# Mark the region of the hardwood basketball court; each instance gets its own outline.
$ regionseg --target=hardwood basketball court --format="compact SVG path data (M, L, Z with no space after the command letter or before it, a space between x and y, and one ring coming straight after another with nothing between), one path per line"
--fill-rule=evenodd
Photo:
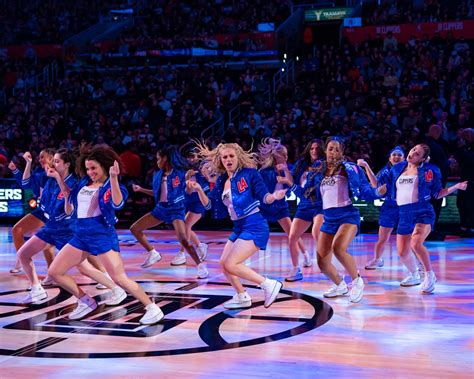
M321 295L331 284L319 271L316 264L304 269L305 281L286 284L276 302L268 309L264 309L262 291L254 286L248 288L254 302L252 309L227 311L221 305L234 294L218 267L218 259L229 232L199 232L199 237L209 244L208 265L210 276L207 280L196 280L196 270L189 257L187 266L172 267L169 263L179 248L171 231L152 231L148 234L164 258L149 269L141 269L140 265L144 259L141 248L127 230L119 230L122 253L129 276L139 281L165 312L165 319L155 326L142 326L137 322L144 308L130 296L118 307L101 307L83 321L70 321L64 316L74 308L74 299L55 286L48 289L49 298L39 304L25 305L21 302L28 284L24 275L12 275L7 271L14 266L15 254L8 228L0 228L0 346L1 378L25 377L80 378L90 377L115 378L165 377L176 378L230 377L235 378L314 378L324 374L339 377L471 377L474 373L473 280L474 240L449 237L443 242L427 242L438 280L434 295L421 295L419 286L404 289L398 285L405 273L396 255L394 236L385 252L385 268L368 272L362 268L373 250L376 235L359 235L350 248L366 282L364 300L354 305L347 298L325 299ZM282 279L290 268L290 259L285 235L272 232L268 250L253 256L247 263L264 275ZM88 293L103 299L107 291L95 289L95 285L75 271L75 275ZM47 273L41 253L35 260L40 275ZM309 251L315 251L310 235L306 233L304 239Z

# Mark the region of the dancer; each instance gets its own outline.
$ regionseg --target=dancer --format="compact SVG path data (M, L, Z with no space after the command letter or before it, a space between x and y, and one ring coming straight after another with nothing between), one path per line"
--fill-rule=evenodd
M119 251L118 237L114 227L117 221L115 211L123 207L128 194L124 186L120 185L118 178L120 171L119 156L109 147L97 146L88 151L82 151L79 161L78 170L82 179L73 189L69 189L61 178L59 174L52 173L66 198L65 207L66 214L74 214L76 221L74 236L61 250L50 267L49 273L59 285L78 299L77 307L69 314L67 318L74 320L83 318L97 308L97 303L78 286L72 277L66 274L72 267L80 265L89 254L97 256L105 267L114 282L131 294L145 306L146 312L139 322L143 324L152 324L161 320L165 316L160 308L152 301L138 284L127 277Z
M54 155L54 149L48 148L42 150L39 155L39 161L41 168L32 174L31 170L33 161L30 151L23 154L26 164L24 171L19 170L13 160L8 166L22 189L30 189L38 200L41 196L42 189L46 183L47 177L45 170L50 166ZM21 218L12 228L12 239L17 253L25 242L25 235L28 235L42 227L46 220L40 208L38 207L30 213ZM54 258L54 246L46 245L43 251L48 268ZM17 256L15 267L9 273L16 274L21 273L21 263ZM53 282L50 277L45 277L42 281L42 286L51 286Z
M46 183L42 192L41 207L46 220L45 226L35 235L30 238L20 249L18 253L21 263L31 285L31 289L24 301L25 303L41 301L47 297L47 293L39 282L32 257L49 244L58 248L58 250L62 249L73 236L73 220L65 213L64 200L64 196L57 182L52 176L58 176L65 184L68 188L72 188L76 184L77 180L74 173L76 156L73 152L66 149L60 149L55 153L53 161L53 167L47 167L47 174L49 178ZM83 274L104 284L106 288L112 289L112 297L105 303L108 305L116 305L126 298L125 292L121 288L113 289L117 286L100 271L96 269L88 262L84 261L78 267L79 271Z
M161 149L157 154L157 165L160 170L154 175L153 182L153 190L145 189L137 185L133 185L133 191L140 192L155 197L156 205L154 209L143 216L132 225L130 229L132 233L138 241L146 250L148 255L141 267L146 268L161 260L161 254L155 250L142 231L158 225L164 222L172 224L175 230L178 241L186 250L197 265L197 277L201 279L208 277L208 271L205 264L201 262L201 260L194 247L189 242L187 238L185 222L185 209L184 205L186 184L185 178L185 174L187 167L187 163L175 147Z
M291 185L291 175L286 164L288 156L286 147L282 145L279 139L265 138L259 146L258 161L260 167L259 171L269 192L273 192L277 189L283 189L284 183ZM263 217L269 222L278 222L286 234L290 235L291 221L289 213L288 204L285 199L280 199L269 205L264 203L260 204L260 211ZM309 267L312 263L310 258L306 252L303 241L300 237L297 242L297 249L302 252L305 259L305 266ZM286 278L287 281L300 280L296 276ZM284 181L282 176L285 176L288 180ZM301 269L298 272L302 279ZM296 255L299 253L296 250Z
M269 229L266 221L259 212L260 203L270 204L284 198L286 190L277 190L272 194L268 193L261 176L256 169L256 165L253 154L245 151L236 143L220 144L213 151L198 143L198 156L211 166L211 171L220 174L213 188L207 196L199 184L200 183L189 181L189 187L196 191L203 205L209 210L211 206L226 207L235 226L225 246L221 257L220 264L224 273L236 292L232 299L223 304L226 309L249 308L252 304L252 300L241 283L240 278L258 284L263 289L265 298L264 306L269 307L275 300L282 286L281 282L261 276L245 264L246 260L260 249L265 249L269 236Z
M307 192L308 196L314 196L322 201L324 218L318 243L318 264L321 270L334 284L329 290L324 293L324 297L330 298L343 295L349 292L346 282L340 277L336 268L331 261L333 250L335 256L352 278L352 287L349 294L350 302L359 302L363 296L364 282L358 272L354 258L346 250L358 232L360 225L360 215L358 209L353 206L351 198L356 196L365 200L372 200L386 193L386 184L374 190L370 185L363 171L356 165L344 160L344 141L337 137L331 137L326 144L326 160L310 178L309 188L314 189Z
M399 218L399 211L396 201L391 199L390 192L390 188L387 188L388 191L385 197L385 199L380 209L378 239L375 245L374 252L374 257L366 263L365 269L371 270L383 267L384 263L382 256L386 245L394 228L397 226ZM357 160L357 164L364 168L371 184L373 188L389 183L390 169L396 164L405 160L405 155L404 150L399 146L397 146L390 151L388 162L381 171L376 175L375 175L366 161L362 159Z
M407 160L396 165L390 170L390 195L399 207L399 224L397 230L397 249L401 260L408 270L410 274L400 283L405 286L422 284L420 292L427 294L434 292L436 279L431 263L429 254L423 243L431 231L435 220L435 214L430 198L440 199L459 189L464 191L467 187L467 181L458 183L448 188L442 189L441 174L438 167L429 163L430 147L425 144L418 144L412 148L407 156ZM424 267L425 275L422 283L419 271L411 250L414 252Z
M200 260L204 261L207 255L208 245L200 241L196 233L191 229L205 214L206 210L200 201L197 193L185 191L185 208L186 212L185 221L187 240L192 242L198 253ZM195 154L191 153L188 158L188 165L193 168L186 173L186 181L189 180L198 181L198 182L206 193L209 191L209 184L207 180L200 170ZM171 262L171 265L178 266L186 263L185 247L181 245L180 250Z
M303 275L299 264L298 247L298 242L311 224L313 222L312 232L312 236L317 247L320 233L320 229L324 219L320 201L314 202L302 195L305 191L308 175L315 169L321 165L321 159L324 159L324 145L322 141L318 139L313 139L308 143L303 152L301 157L295 165L292 175L294 184L291 190L299 197L300 201L297 207L297 210L293 219L289 235L289 246L293 268L285 280L290 282L294 281L303 280ZM305 252L303 254L304 260L303 267L309 267L312 265L312 258Z

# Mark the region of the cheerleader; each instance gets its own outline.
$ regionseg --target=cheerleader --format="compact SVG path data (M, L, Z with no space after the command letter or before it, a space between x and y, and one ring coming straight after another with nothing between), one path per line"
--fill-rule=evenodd
M155 173L153 180L153 190L145 189L137 185L133 185L133 191L140 192L155 197L156 205L154 209L142 217L133 224L130 229L132 233L138 241L146 250L148 255L141 267L146 268L161 260L161 254L155 250L146 237L143 232L145 230L165 222L173 225L179 242L193 259L197 266L197 277L203 279L208 277L208 271L205 264L201 262L201 260L195 248L188 242L185 223L185 209L184 205L186 185L185 176L187 167L187 163L174 146L160 150L157 154L157 165L160 170Z
M318 264L321 270L334 284L329 290L324 293L324 297L330 298L344 295L349 292L349 288L331 261L333 251L335 256L352 278L352 287L349 294L350 302L359 302L363 296L364 283L358 272L354 258L346 250L358 232L360 225L360 213L352 204L351 197L357 197L366 200L372 200L386 193L386 185L382 186L377 189L371 187L363 171L357 165L344 161L344 141L338 137L328 138L326 145L326 161L318 169L316 174L312 176L310 185L313 189L314 196L322 201L324 218L318 243Z
M61 250L50 267L49 273L59 285L78 299L77 307L69 314L67 318L74 320L83 318L97 308L97 303L78 286L72 277L66 274L72 267L80 265L86 258L90 254L98 257L115 283L124 289L130 293L145 306L146 313L140 320L140 324L152 324L161 320L165 316L160 308L152 301L138 284L127 277L119 251L119 242L114 226L117 221L115 211L123 207L128 194L124 186L119 184L118 176L120 172L119 157L110 147L97 146L88 152L82 152L78 169L82 178L73 189L69 189L61 179L59 175L55 175L62 192L67 199L65 206L66 215L73 214L76 221L74 236Z
M399 207L399 222L397 232L397 249L401 260L410 273L400 284L404 286L417 285L421 283L421 292L427 295L435 291L436 276L432 269L429 253L424 245L424 241L433 228L435 220L435 213L430 202L431 198L440 199L459 189L464 191L467 187L467 181L458 183L448 188L442 189L440 170L436 166L429 163L430 147L425 144L418 144L411 149L405 161L393 166L390 172L390 193L392 200L396 202ZM425 275L422 283L419 271L411 250L413 251L424 267Z
M200 201L197 193L188 193L186 190L185 195L185 208L186 212L185 221L187 240L192 242L198 253L200 261L204 261L207 255L208 245L200 241L196 233L191 229L205 214L206 210ZM198 182L206 193L210 190L209 183L198 167L196 167L197 162L195 154L191 154L188 159L188 164L196 169L189 170L186 174L186 181L189 180L198 181ZM181 244L181 249L173 259L170 264L174 266L186 264L185 248Z
M59 251L73 236L73 220L65 213L64 202L64 196L57 182L53 177L57 175L60 181L63 181L68 188L72 188L77 182L74 172L76 157L74 153L65 149L60 149L55 153L53 161L53 167L47 167L47 174L49 178L46 183L42 192L40 207L46 220L45 226L35 235L30 238L20 249L18 253L20 261L31 285L31 289L24 301L25 303L41 301L47 297L47 293L38 279L32 257L46 246L49 245L55 246ZM81 273L101 283L104 283L107 288L113 289L116 285L106 277L103 273L96 269L88 262L84 262L78 267ZM113 292L116 296L108 301L106 305L115 305L116 300L122 297L120 301L125 298L125 292L121 289Z
M289 235L289 246L293 268L290 274L284 279L289 282L303 280L303 275L299 263L298 242L312 223L312 236L317 247L321 227L323 220L323 214L320 201L313 202L309 198L302 196L306 187L308 176L315 168L319 166L324 155L323 141L317 139L313 139L308 143L303 152L302 156L295 165L292 175L294 185L291 189L295 194L299 196L300 201L297 207L297 210L293 219ZM313 264L311 258L307 253L303 251L304 262L303 267L309 267Z
M14 177L22 189L31 189L36 198L40 198L42 190L47 180L46 169L51 165L55 151L50 148L42 150L39 155L39 161L41 169L33 173L31 171L33 159L30 152L26 152L23 154L26 164L24 171L19 170L13 161L8 166L12 172ZM26 215L15 224L12 229L12 239L17 253L25 242L24 236L37 230L43 226L46 220L40 208L38 208ZM43 251L48 268L54 258L54 246L46 245ZM17 274L21 272L21 263L18 257L14 268L10 270L10 273ZM48 276L41 281L44 286L48 286L54 284Z
M211 166L211 171L220 174L213 188L207 196L198 182L187 181L189 188L197 192L200 199L204 206L209 209L213 206L221 210L226 208L234 224L234 229L225 246L220 260L220 264L224 273L236 292L232 299L223 304L228 309L249 308L252 304L252 300L241 283L240 278L260 285L264 292L264 306L269 307L276 298L282 286L281 282L261 276L245 264L246 260L256 252L260 250L265 250L269 235L268 224L259 211L260 203L270 204L284 198L286 190L277 190L272 194L268 193L262 178L256 169L256 164L252 153L246 152L238 145L234 143L220 144L211 151L205 146L198 144L198 155Z
M282 174L289 178L291 175L286 164L288 156L286 147L282 145L278 139L267 138L263 140L259 146L258 161L260 167L259 171L269 192L273 192L277 189L283 189L284 181L281 175ZM260 211L263 217L269 222L278 222L286 234L289 235L291 227L291 221L289 213L288 205L285 199L281 199L269 205L264 203L260 204ZM297 247L303 254L309 266L311 262L305 250L301 237L297 242Z
M366 263L365 269L372 270L383 267L384 263L382 256L386 245L394 228L397 226L399 218L399 210L396 201L392 200L388 188L388 192L380 210L379 221L378 241L376 243L374 251L374 257ZM382 170L376 175L375 175L366 161L362 159L357 160L357 164L365 169L366 173L373 188L388 183L391 167L405 160L405 154L403 150L400 146L397 146L390 151L389 160Z

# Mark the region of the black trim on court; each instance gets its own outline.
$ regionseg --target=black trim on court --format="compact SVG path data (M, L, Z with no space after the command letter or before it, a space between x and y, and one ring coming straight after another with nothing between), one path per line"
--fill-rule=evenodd
M314 297L284 289L279 292L288 296L277 298L276 303L299 299L313 306L314 313L311 318L264 316L241 315L242 312L247 312L251 309L263 306L263 301L253 303L252 307L240 310L225 310L210 317L201 324L198 331L200 337L207 346L153 351L106 353L62 353L40 351L45 348L68 339L66 335L79 333L133 337L148 337L163 333L187 320L174 320L166 316L182 308L213 309L232 297L224 295L177 293L160 293L147 291L147 294L154 298L157 303L164 302L162 308L166 318L153 326L139 326L138 321L144 311L142 304L130 297L123 301L124 305L114 308L109 308L102 305L87 319L76 321L68 320L64 315L75 306L68 305L6 326L3 328L64 333L65 337L50 337L17 350L0 349L0 355L45 358L120 358L177 355L232 349L286 339L313 330L329 321L333 314L332 308L326 303ZM302 324L284 331L261 337L228 343L220 333L221 324L230 319L239 319L275 322L298 322ZM46 303L34 306L31 305L6 303L11 306L27 306L23 309L9 314L23 314L57 304L54 300L67 299L61 290L57 296ZM184 288L194 283L187 281L142 281L138 283L189 283ZM123 323L113 322L127 315L138 314ZM203 282L203 284L222 286L231 286L227 283L215 282ZM26 291L22 290L0 293L2 295ZM249 284L249 288L259 288Z

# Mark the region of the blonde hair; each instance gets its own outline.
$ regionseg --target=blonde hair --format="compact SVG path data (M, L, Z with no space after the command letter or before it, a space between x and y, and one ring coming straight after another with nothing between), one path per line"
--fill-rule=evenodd
M262 169L275 166L277 157L283 158L286 155L287 151L286 147L282 145L279 139L269 138L264 138L258 148L257 161Z
M245 151L242 147L235 143L221 143L211 150L206 145L196 140L196 154L201 161L201 165L206 166L209 171L213 173L220 174L226 172L225 168L221 160L221 152L225 149L231 149L235 151L238 161L238 168L257 168L255 157L256 154L251 152L251 150Z

